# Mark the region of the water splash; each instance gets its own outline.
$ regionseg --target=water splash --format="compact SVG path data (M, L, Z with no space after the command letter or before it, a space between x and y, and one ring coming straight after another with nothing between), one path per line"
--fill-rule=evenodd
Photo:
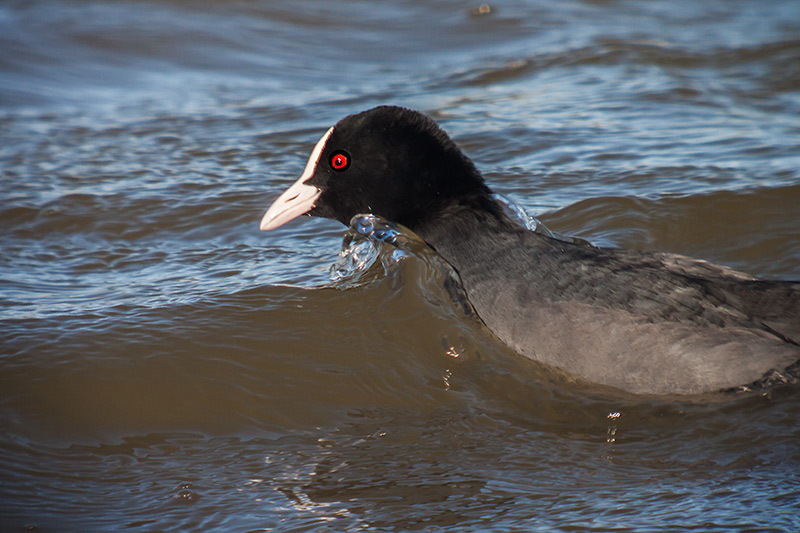
M362 282L365 276L378 259L383 267L383 274L387 273L401 261L411 255L420 255L427 246L421 239L408 230L375 215L367 214L354 216L343 240L342 248L337 259L330 268L329 279L334 283L348 286Z
M329 274L329 279L333 282L337 283L357 277L360 273L365 271L373 265L379 254L378 245L373 241L368 239L358 240L354 240L349 243L344 243L337 259L331 266Z
M529 230L547 235L552 237L553 233L539 220L535 217L527 212L523 207L500 194L494 193L493 198L506 208L506 213L513 219L518 222Z
M521 206L515 202L499 194L495 193L491 196L496 200L505 208L505 211L508 216L522 225L528 230L562 241L591 246L590 242L583 239L561 234L553 231L546 227L544 223L534 216L530 214Z

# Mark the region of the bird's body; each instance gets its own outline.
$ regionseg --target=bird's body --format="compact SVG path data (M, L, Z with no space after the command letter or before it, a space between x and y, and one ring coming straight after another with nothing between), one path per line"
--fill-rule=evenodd
M454 268L476 313L496 336L519 353L583 379L640 394L692 394L745 386L795 365L800 358L800 283L759 280L724 267L678 255L598 248L559 240L524 228L506 216L473 164L430 119L413 111L392 107L381 107L343 119L320 140L301 179L274 203L262 221L262 229L270 229L307 211L347 223L355 214L370 212L404 225L416 233Z
M784 370L800 358L800 348L785 338L800 338L800 321L786 321L800 306L800 284L757 280L720 266L678 255L595 248L558 240L505 223L475 222L474 217L466 216L466 221L453 223L454 217L438 226L436 231L419 235L458 271L463 287L478 315L497 336L521 354L589 380L633 392L656 394L684 394L726 389L752 383L775 370ZM785 302L783 309L772 306L773 301Z

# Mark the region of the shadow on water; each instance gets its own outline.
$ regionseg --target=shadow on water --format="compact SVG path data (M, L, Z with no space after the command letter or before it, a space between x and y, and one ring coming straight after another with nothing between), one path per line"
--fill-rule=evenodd
M16 501L43 527L95 526L178 527L278 527L286 520L315 529L415 530L455 525L482 530L497 521L524 522L537 515L546 529L566 521L586 525L614 509L629 515L643 528L649 522L635 513L644 500L651 512L676 520L675 502L695 498L724 516L738 508L739 493L755 482L778 490L770 509L783 509L791 499L776 472L797 471L800 461L795 444L800 433L793 406L800 400L797 387L777 387L766 392L692 399L632 397L570 380L506 350L459 302L443 281L450 275L433 258L410 254L387 269L379 257L357 283L311 289L282 286L262 286L195 303L154 308L120 307L101 316L72 317L70 328L53 319L54 338L32 350L24 333L32 325L21 320L3 340L10 356L2 374L3 412L17 412L17 422L4 427L13 436L4 443L3 476L14 486L48 482L48 500L37 500L31 492ZM56 519L48 510L83 500L83 513ZM94 498L101 478L106 486L102 501ZM33 356L41 363L34 368L26 362Z
M777 387L761 394L719 395L693 399L638 398L570 380L506 350L461 305L442 281L450 275L434 258L410 254L387 269L379 257L358 283L313 289L266 285L190 305L118 310L103 317L76 318L71 331L38 348L35 356L46 363L32 375L22 348L3 371L4 410L11 406L23 424L5 428L16 436L4 444L4 452L23 459L5 472L14 484L50 480L48 503L27 496L24 505L53 526L86 523L77 515L57 523L46 508L80 500L100 528L122 523L142 527L260 524L275 528L284 520L315 527L409 530L456 525L483 529L497 520L527 521L536 512L546 527L567 521L587 524L614 508L634 515L643 498L653 512L675 520L675 499L712 497L707 506L735 510L740 487L777 465L794 469L800 464L795 444L800 432L792 406L800 399L797 387ZM113 482L102 502L92 498L99 477ZM627 491L611 505L609 501L614 480ZM7 348L23 341L21 334L5 339ZM761 480L767 488L779 482L768 474ZM123 505L130 510L116 515L108 506ZM221 509L237 508L235 517Z

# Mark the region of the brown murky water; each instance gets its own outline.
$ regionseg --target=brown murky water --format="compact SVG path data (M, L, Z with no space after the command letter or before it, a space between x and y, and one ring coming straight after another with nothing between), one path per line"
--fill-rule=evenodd
M502 2L481 15L480 5L454 1L350 2L242 2L9 0L0 8L0 530L442 531L798 531L800 522L800 388L788 385L759 393L709 398L638 398L571 382L506 350L451 300L436 264L414 255L385 272L377 263L357 282L331 281L328 272L339 252L344 228L330 221L304 219L265 235L257 223L271 200L300 173L314 141L340 117L384 102L405 105L433 114L482 169L493 187L559 231L605 245L685 253L774 279L800 279L800 6L795 2Z

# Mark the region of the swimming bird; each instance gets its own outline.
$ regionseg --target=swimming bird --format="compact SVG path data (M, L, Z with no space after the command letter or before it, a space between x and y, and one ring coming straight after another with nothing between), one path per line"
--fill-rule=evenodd
M345 117L326 132L313 149L301 177L273 202L261 220L260 229L271 230L302 214L331 218L347 225L354 215L372 213L411 229L454 268L477 315L499 339L519 353L581 379L640 394L691 394L734 389L769 381L775 375L795 374L800 361L800 282L760 280L720 265L675 254L632 251L567 242L527 229L507 216L474 164L430 117L416 111L392 106L382 106Z

